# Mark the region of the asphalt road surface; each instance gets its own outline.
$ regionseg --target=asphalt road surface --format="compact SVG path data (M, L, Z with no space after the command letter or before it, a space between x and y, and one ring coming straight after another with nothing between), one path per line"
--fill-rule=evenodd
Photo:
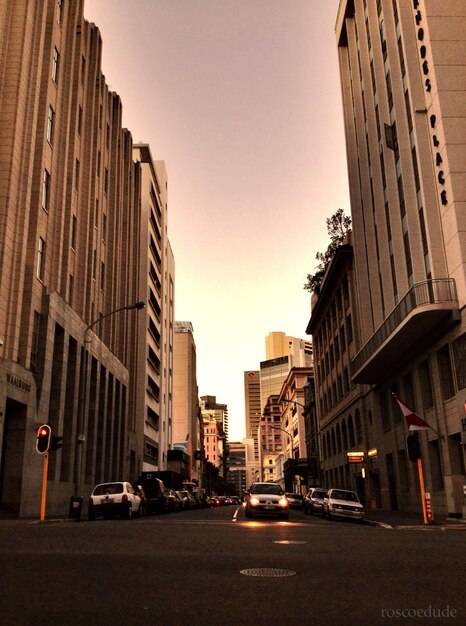
M391 624L466 624L466 599L464 580L466 549L466 532L434 529L429 531L385 529L348 522L331 522L292 511L289 522L263 518L247 520L241 507L231 506L213 509L197 510L130 520L98 520L94 522L0 520L0 578L2 601L0 622L2 626L39 625L182 625L320 625L339 626Z

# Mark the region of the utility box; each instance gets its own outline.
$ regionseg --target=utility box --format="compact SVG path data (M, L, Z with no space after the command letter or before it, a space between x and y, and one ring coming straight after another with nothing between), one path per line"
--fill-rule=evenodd
M69 518L78 521L80 521L82 509L83 500L83 496L72 496L70 499Z

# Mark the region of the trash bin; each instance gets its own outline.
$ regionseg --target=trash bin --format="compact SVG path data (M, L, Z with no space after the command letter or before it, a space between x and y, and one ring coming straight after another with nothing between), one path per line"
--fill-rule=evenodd
M69 518L78 521L80 520L82 508L83 500L83 496L72 496L70 499Z

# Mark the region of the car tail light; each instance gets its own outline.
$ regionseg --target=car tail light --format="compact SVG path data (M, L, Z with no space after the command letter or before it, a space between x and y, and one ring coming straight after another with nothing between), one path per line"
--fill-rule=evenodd
M123 494L122 498L122 502L127 502L128 500L128 496L127 494Z

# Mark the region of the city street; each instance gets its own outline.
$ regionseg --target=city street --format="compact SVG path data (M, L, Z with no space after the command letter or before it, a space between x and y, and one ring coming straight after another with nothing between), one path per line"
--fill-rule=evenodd
M434 624L464 623L466 614L463 571L465 556L466 533L458 529L429 531L386 529L350 522L326 521L292 510L289 522L266 519L246 520L242 507L228 506L129 520L63 521L0 520L2 621L4 625L43 624L122 624L193 625L224 624L232 625L317 624L327 625L426 624L431 617Z

